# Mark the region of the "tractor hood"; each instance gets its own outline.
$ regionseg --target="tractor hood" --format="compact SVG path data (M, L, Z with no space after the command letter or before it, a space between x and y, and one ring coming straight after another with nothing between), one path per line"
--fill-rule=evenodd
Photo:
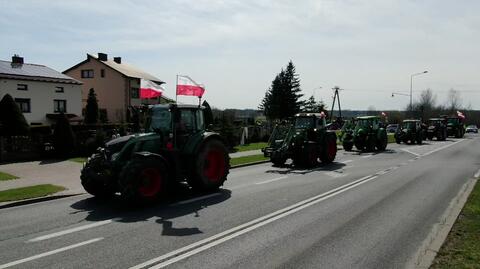
M127 142L133 139L137 139L142 138L149 136L155 135L155 133L139 133L141 134L136 134L124 136L110 140L105 145L110 154L112 154L121 151L123 147L127 144Z

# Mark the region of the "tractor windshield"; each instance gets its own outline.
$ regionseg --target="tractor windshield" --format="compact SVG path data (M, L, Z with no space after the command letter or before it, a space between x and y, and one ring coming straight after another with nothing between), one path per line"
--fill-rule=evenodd
M450 123L454 124L459 122L459 119L457 118L448 118L448 123Z
M403 122L403 128L408 129L415 129L416 125L416 122Z
M313 117L299 117L295 118L295 128L298 129L311 128L315 128L315 118Z
M151 132L156 132L167 133L171 131L171 113L168 108L154 108L156 107L152 108L148 124L147 130Z
M367 128L372 125L372 124L371 120L367 119L359 119L357 122L357 127L362 128Z

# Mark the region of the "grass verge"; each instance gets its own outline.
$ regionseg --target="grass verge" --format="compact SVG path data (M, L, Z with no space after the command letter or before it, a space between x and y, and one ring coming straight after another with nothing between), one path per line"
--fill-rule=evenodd
M480 268L480 188L480 184L477 183L469 197L465 205L452 228L444 243L438 253L431 267L435 269L442 268Z
M230 164L232 167L235 166L250 163L268 160L270 159L262 154L260 154L258 155L245 156L241 157L233 158L230 160Z
M11 180L19 178L18 177L7 173L1 172L0 173L0 181L4 181Z
M244 145L241 145L234 147L234 150L237 152L248 151L252 150L256 150L261 149L267 146L267 143L265 142L260 142L256 143L252 143Z
M87 158L85 157L77 157L68 159L70 161L79 163L83 163L87 161Z
M61 191L65 190L65 188L60 186L48 184L44 184L42 185L38 185L26 187L12 189L0 191L0 202L14 201L27 199L41 197L45 196Z

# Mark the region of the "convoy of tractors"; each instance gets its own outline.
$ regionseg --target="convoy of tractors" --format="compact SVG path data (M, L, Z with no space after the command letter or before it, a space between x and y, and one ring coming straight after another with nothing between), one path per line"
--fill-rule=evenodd
M119 193L123 199L131 203L144 204L163 197L172 186L181 182L188 184L194 191L209 192L217 190L226 181L230 166L230 159L224 138L217 133L209 130L212 118L211 110L201 106L169 104L149 106L145 132L116 138L108 142L87 160L81 172L81 182L85 190L96 197L107 198ZM338 134L328 128L324 113L298 113L290 120L279 123L274 128L266 148L262 149L264 156L269 157L274 166L284 166L289 158L294 166L308 168L316 166L319 160L325 164L333 162L337 154L337 139L346 151L352 151L354 146L359 152L384 151L388 143L387 128L383 117L375 116L363 116L345 122ZM425 122L414 119L408 119L399 124L393 137L397 143L420 144L427 139L446 140L447 136L463 137L465 131L462 117L452 117L442 116L438 118L432 118Z

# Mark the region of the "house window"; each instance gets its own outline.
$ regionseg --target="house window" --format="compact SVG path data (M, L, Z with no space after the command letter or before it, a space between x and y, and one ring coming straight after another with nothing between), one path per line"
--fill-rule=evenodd
M137 99L140 98L139 88L131 88L131 98Z
M105 69L101 69L101 76L102 78L105 77Z
M87 69L89 70L81 70L81 77L84 78L93 78L94 76L94 71L91 69Z
M58 93L63 93L64 91L64 87L55 87L55 92Z
M30 103L30 99L24 98L15 98L15 102L16 102L20 109L23 113L30 113L31 111Z
M54 100L54 111L55 113L59 113L63 112L63 113L67 112L66 105L66 100Z
M17 84L17 90L21 90L26 91L28 90L28 85L24 84Z

